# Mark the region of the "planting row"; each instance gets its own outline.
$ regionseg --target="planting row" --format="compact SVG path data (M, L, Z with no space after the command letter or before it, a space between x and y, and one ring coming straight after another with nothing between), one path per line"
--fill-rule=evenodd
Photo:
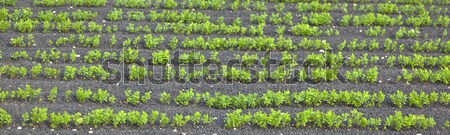
M145 34L144 36L131 37L120 39L118 39L115 34L108 36L109 48L125 48L129 47L150 49L165 48L169 48L173 50L177 48L204 50L246 50L269 51L297 50L301 49L310 51L323 50L333 50L332 45L325 39L313 39L304 37L303 39L297 42L293 41L290 37L284 37L280 35L278 38L268 37L243 37L237 38L217 37L213 38L200 36L191 38L187 37L179 40L176 36L166 39L164 36L160 35ZM421 42L416 40L414 43L406 44L402 43L399 45L400 40L396 40L387 38L383 41L375 39L369 40L358 40L357 38L353 38L350 42L346 40L336 45L338 51L348 50L352 52L357 51L362 51L366 50L371 51L382 50L386 52L402 52L406 49L415 52L433 52L450 53L450 41L441 41L441 38L434 39ZM106 40L100 35L92 35L92 36L81 34L77 35L71 34L68 36L60 36L54 39L50 39L46 42L48 46L62 46L75 45L79 47L92 48L98 48L102 40ZM10 38L10 44L15 47L27 47L36 45L34 33ZM442 31L446 34L446 30ZM120 45L119 40L122 41ZM168 42L166 45L162 44Z
M389 27L396 26L403 26L424 27L432 26L436 27L439 26L443 27L447 27L450 23L450 18L447 16L439 16L435 19L433 19L429 16L427 12L418 16L412 16L405 19L407 20L402 19L402 15L393 16L382 14L376 13L378 14L371 13L359 15L345 15L341 18L339 22L341 26L350 26L348 25L357 26L391 26Z
M350 5L347 3L343 3L339 5L333 5L332 3L313 1L308 3L298 2L296 8L298 12L310 11L311 12L321 12L340 11L348 14L348 11L359 11L368 13L372 13L395 14L405 14L409 15L416 14L423 14L428 11L431 14L437 14L446 13L448 10L448 8L444 8L437 6L433 5L426 7L422 4L417 5L405 4L384 3L370 4L372 3L366 4L350 4L351 8L346 8Z
M162 69L162 80L169 81L173 80L178 81L192 81L197 82L201 80L218 82L222 79L226 81L237 81L243 83L272 82L272 83L281 82L292 82L290 83L309 81L317 82L330 81L336 81L340 75L338 69L326 68L302 69L298 70L284 66L280 66L272 70L264 68L260 70L244 68L242 69L234 67L223 66L216 69L205 68L192 70L183 66L178 69L174 69L174 66L168 65ZM77 77L86 80L106 80L112 74L118 75L116 71L109 72L100 65L96 66L84 66L78 67L66 66L62 73L61 69L49 67L44 67L40 64L32 66L28 73L28 69L24 67L11 65L4 65L0 67L0 75L4 75L11 78L23 78L29 75L33 78L41 76L42 72L45 77L51 79L56 79L62 77L63 80L72 80ZM404 80L408 83L415 78L421 82L427 82L449 84L450 82L450 70L447 68L443 68L435 71L428 69L413 69L414 73L410 73L405 69L402 70L401 75L398 76L397 81ZM361 69L356 69L346 71L344 80L354 83L362 82L373 83L378 82L378 67L373 67L364 71ZM146 80L149 78L154 80L153 71L148 69L144 66L128 65L129 72L125 73L125 77L131 81L138 80Z
M178 95L174 95L172 99L170 93L164 92L160 93L158 101L162 104L171 104L172 100L177 105L185 106L192 105L197 105L203 103L212 108L221 109L241 109L267 107L294 106L320 106L325 104L333 106L338 106L340 105L356 107L371 107L376 106L380 107L385 101L385 94L381 91L371 93L367 91L343 91L335 90L329 91L310 88L300 92L292 92L288 90L274 92L270 90L260 95L257 93L248 94L226 95L216 92L212 95L208 92L196 94L192 88L188 90L180 90ZM395 107L401 108L407 104L412 107L423 108L421 107L435 104L448 105L450 102L450 94L446 92L436 92L426 93L422 91L418 93L414 90L408 94L398 91L388 95L387 99L389 99ZM74 99L81 103L88 101L104 104L112 104L116 103L116 96L110 94L108 90L99 89L93 92L91 89L85 89L79 87L73 92L67 89L64 93L64 100L68 102ZM9 99L24 100L35 100L39 98L42 102L41 92L42 88L33 88L28 84L23 88L19 87L17 90L0 92L0 101L4 102ZM148 103L152 98L151 91L144 92L128 90L123 91L126 98L122 101L134 106ZM60 94L57 87L53 87L49 92L46 98L48 102L53 102L57 101Z
M260 111L253 113L243 114L241 109L236 110L236 111L226 114L225 123L225 128L231 129L243 127L247 124L251 124L253 126L263 128L282 128L286 126L290 126L293 120L295 127L299 128L313 126L311 127L326 128L332 128L355 127L373 130L377 130L381 127L383 130L394 129L398 131L402 129L425 129L435 127L436 123L433 117L426 117L423 115L417 115L413 114L405 115L400 111L396 111L394 115L390 115L384 119L383 126L382 123L382 118L368 117L364 116L364 113L354 110L347 113L336 114L332 110L324 111L309 109L296 113L294 118L291 118L291 114L287 112L276 111L272 109L271 113L265 113Z
M47 63L68 62L73 63L82 57L85 63L96 63L107 60L116 60L123 61L126 63L134 63L138 62L145 63L149 62L146 56L139 57L139 49L133 49L129 48L119 52L120 55L113 51L109 52L110 51L90 50L84 55L77 54L74 49L69 53L62 52L54 48L47 50L38 50L34 53L34 57L26 51L13 51L8 58L11 60L31 60L38 61L42 63ZM194 52L190 51L184 52L175 52L172 54L169 50L153 51L151 57L151 64L156 65L179 64L200 64L211 63L221 65L232 60L234 60L240 64L245 67L251 67L257 65L267 65L270 60L274 58L270 55L261 55L254 53L235 54L233 59L218 59L219 52L213 50L208 57L199 52ZM312 65L320 67L325 67L329 66L334 69L346 66L354 68L361 67L366 67L369 65L376 65L380 61L379 55L369 56L367 52L358 56L353 53L349 54L349 56L344 56L342 52L334 53L321 53L317 54L313 53L308 54L303 58L299 58L298 55L284 51L281 53L281 57L274 63L269 63L270 64L289 65L293 67L298 65L303 66ZM436 67L445 68L450 64L450 56L429 56L418 54L414 54L412 55L392 55L386 56L386 63L382 62L390 67L393 67L399 65L403 68L432 68ZM381 59L385 59L384 55ZM348 59L344 59L344 57L348 57Z
M433 117L425 117L425 115L419 115L413 114L405 115L398 110L394 114L382 119L378 117L367 117L364 113L354 110L339 114L334 113L332 110L324 111L309 109L291 115L290 113L272 109L270 113L259 111L253 113L243 114L241 109L226 114L224 122L224 129L234 129L243 127L248 124L256 127L265 128L282 128L288 126L294 126L298 128L312 127L327 128L346 128L354 127L372 130L377 130L380 128L386 130L419 129L424 130L428 128L432 128L437 125ZM173 128L182 127L188 124L207 126L214 123L216 118L199 112L188 115L176 114L171 118L165 113L154 110L148 113L144 111L130 111L126 112L122 110L119 111L108 108L95 109L85 115L78 112L71 114L65 112L48 112L47 108L34 107L30 112L26 112L22 114L22 126L30 124L31 128L49 122L51 128L58 128L63 127L67 128L72 124L78 127L85 126L92 126L96 128L100 126L114 126L114 128L125 125L141 127L148 126L155 126L159 123L159 127L165 127L169 125ZM11 125L13 117L5 110L0 108L1 121L3 125Z
M249 0L236 0L227 2L226 0L200 1L202 0L186 0L179 3L174 0L158 0L154 1L150 0L116 0L113 2L115 7L140 8L145 8L152 7L157 8L172 9L177 8L196 9L207 10L205 9L220 10L229 9L234 10L243 9L248 10L250 9L258 11L264 11L268 9L266 2L262 1L257 1L253 2ZM397 0L393 2L396 4L387 3L381 3L377 4L377 11L385 13L393 13L399 10L403 12L408 12L409 10L404 11L406 7L414 9L418 8L423 10L425 8L417 5L447 5L449 1L447 0L428 0L424 1L420 0ZM33 4L34 6L51 7L65 6L69 5L74 6L98 7L102 7L106 5L107 0L102 0L94 2L87 1L81 0L63 0L59 1L39 0L34 0ZM268 2L286 2L287 4L299 2L296 7L299 12L310 11L328 11L333 8L329 2L325 1L322 4L316 1L305 3L303 1L295 0L272 0ZM3 0L1 5L11 6L15 6L17 0ZM273 7L277 12L282 12L285 6L285 3L278 3ZM343 2L358 3L369 3L372 1L364 0L347 0ZM362 4L367 8L372 10L368 11L374 11L374 6L371 4ZM403 6L397 7L397 3L400 4L405 4L410 6ZM331 2L336 3L342 1L336 0L330 1Z
M96 128L100 126L107 126L111 125L115 128L126 125L135 127L154 126L159 122L159 127L165 127L169 125L173 128L181 127L188 123L192 123L194 126L197 125L206 126L214 123L215 118L212 117L207 114L202 114L198 112L188 115L176 114L171 118L165 113L154 110L148 113L144 111L130 111L126 112L123 110L116 111L110 108L106 108L96 109L91 111L86 114L82 114L79 112L72 114L67 113L66 111L62 112L53 112L49 113L47 108L34 107L30 112L26 112L22 114L22 126L30 125L30 127L34 127L39 126L48 122L51 128L59 128L63 127L68 128L72 124L78 127L85 126L92 126ZM1 115L3 115L5 119L2 119L2 124L8 125L12 123L11 115L4 110L0 108Z
M263 36L264 32L265 24L263 23L258 25L246 27L242 26L233 25L217 24L209 22L203 23L191 23L187 24L185 23L180 22L176 23L158 23L155 28L151 28L147 25L141 26L130 23L126 26L126 31L132 33L155 33L172 32L175 34L182 34L189 35L194 33L198 34L209 35L213 34L228 35L238 35L259 36ZM66 21L54 23L46 21L42 23L43 33L47 33L55 30L60 33L64 33L68 32L72 30L76 33L84 33L86 30L86 26L84 22L78 21L73 23L69 20ZM338 36L339 32L337 29L329 28L325 30L320 29L316 26L311 26L308 24L298 24L290 28L292 30L291 34L297 36ZM24 33L31 33L40 22L29 20L20 20L14 24L14 29L19 32ZM92 22L88 22L88 28L89 32L101 33L103 31L103 25ZM6 32L11 26L8 21L0 21L0 32ZM106 32L110 33L118 31L117 25L113 25L111 26L106 26ZM284 35L285 26L277 26L276 33L280 35Z

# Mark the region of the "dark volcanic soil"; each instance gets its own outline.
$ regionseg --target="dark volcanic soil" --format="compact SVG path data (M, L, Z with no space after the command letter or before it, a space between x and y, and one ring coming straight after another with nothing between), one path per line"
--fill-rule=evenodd
M95 134L226 134L450 134L450 130L442 128L445 121L450 119L450 110L448 105L436 104L428 105L423 108L415 108L408 106L397 109L387 97L381 107L361 107L356 109L364 113L368 117L379 117L384 118L392 114L396 111L401 111L405 114L421 114L434 117L437 126L425 130L407 129L397 132L392 129L374 131L358 128L324 129L313 127L296 129L292 119L291 125L281 129L263 129L248 125L236 130L223 129L225 114L234 110L221 110L207 107L204 103L195 105L179 106L172 102L170 105L160 104L158 95L164 91L171 93L173 99L178 94L179 90L193 88L198 92L218 92L231 95L239 93L264 93L268 90L289 90L293 92L301 91L310 87L325 90L351 90L360 91L364 90L374 92L381 90L387 95L398 90L408 93L413 90L422 90L426 92L449 92L450 86L439 83L423 83L416 80L409 83L395 81L397 76L401 74L402 66L388 67L385 60L380 57L391 55L412 54L409 45L417 41L424 41L439 38L443 30L449 28L439 27L420 27L421 33L428 33L428 39L422 36L417 39L399 39L397 42L406 44L404 53L387 53L381 49L371 52L367 50L353 52L359 56L367 52L369 56L379 55L380 61L367 67L377 66L379 70L378 83L373 84L365 83L345 83L337 81L314 84L303 83L289 84L269 84L265 83L249 84L234 83L230 84L221 83L212 85L204 83L194 84L190 83L182 84L173 81L163 84L152 84L148 82L140 86L137 82L125 83L121 80L119 84L107 84L97 81L77 79L70 81L62 81L61 76L58 80L48 79L42 76L32 80L31 77L10 79L5 76L1 76L0 87L4 90L14 90L27 84L35 88L39 87L43 90L40 96L44 101L23 101L15 99L7 99L0 107L8 111L13 117L13 124L7 127L0 127L0 134L88 134L90 130ZM35 128L21 126L21 114L34 107L47 107L50 112L61 112L65 110L71 113L79 112L85 113L98 108L112 108L116 110L136 110L147 111L156 110L167 113L170 118L177 113L186 115L196 112L206 113L217 118L213 124L203 127L193 127L192 123L175 130L169 127L130 127L122 126L114 129L111 125L97 128L83 126L78 128L72 124L69 128L51 129L48 122ZM10 60L9 56L16 51L27 51L34 59L34 51L38 49L49 49L55 47L46 44L49 39L55 40L60 36L66 36L76 33L72 31L68 33L59 33L55 31L48 33L42 33L42 24L31 33L35 35L36 45L24 48L14 47L9 43L10 37L16 37L23 34L10 28L8 32L0 33L0 44L3 51L3 57L0 61L1 65L17 65L30 67L39 62L34 60ZM130 22L126 20L126 12L133 10L143 11L147 15L149 10L163 11L152 7L147 9L123 9L124 15L122 21L114 22L104 21L108 12L114 8L113 1L109 0L106 7L71 7L67 6L48 8L32 6L33 0L23 0L16 3L16 7L0 6L0 8L15 9L22 7L30 7L36 13L32 16L37 17L37 12L42 10L63 11L73 11L80 9L98 12L98 17L92 21L102 24L119 26L119 31L115 33L119 44L127 38L142 36L146 33L132 34L126 31L126 27ZM363 33L369 27L340 27L338 20L345 14L339 11L332 11L333 23L329 26L321 26L322 31L334 26L341 34L336 37L307 37L311 39L326 39L334 50L337 51L337 45L346 39L348 43L354 39L365 40L377 39L381 46L385 38L395 39L395 33L400 27L386 27L386 35L378 37L368 37ZM100 104L89 101L85 103L79 103L73 99L69 102L64 101L64 92L69 89L73 91L78 87L89 88L95 91L99 88L109 90L117 99L115 104ZM165 36L165 41L155 49L143 49L142 39L140 45L140 57L150 58L152 52L166 48L171 38L175 36L179 39L178 47L181 47L181 41L187 37L191 39L200 36L205 38L224 37L241 37L237 35L222 35L218 34L204 35L199 34L183 35L177 35L170 32L159 34L152 33L153 37L161 35ZM204 10L194 10L211 16L211 23L222 15L226 24L230 24L235 18L240 17L244 26L256 25L249 22L249 15L258 12L241 9L237 11L227 9L222 11ZM149 103L136 106L127 105L123 92L126 88L136 91L152 91L152 98ZM109 49L109 39L112 34L103 32L99 50L104 51L113 51L118 53L122 50L120 44ZM222 61L233 59L235 54L242 54L246 52L257 53L261 55L265 52L250 50L251 51L221 50L219 56ZM68 65L78 67L84 65L102 64L96 61L92 64L83 63L83 58L78 58L75 63L55 62L51 64L43 64L44 68L48 66L62 68ZM79 47L75 45L63 45L56 48L62 52L70 53L72 49L82 56L92 49ZM312 108L320 110L332 110L337 113L348 112L356 108L347 106L335 106L324 105ZM307 107L294 105L275 108L290 113L293 119L298 112L311 107ZM286 4L285 10L293 13L293 24L299 23L301 19L300 15L295 8L296 4ZM55 103L45 101L50 89L56 85L59 90L58 97ZM267 37L277 37L275 30L276 26L270 24L268 18L264 32ZM298 55L299 60L304 59L307 54L314 53L319 53L319 51L305 51L300 49L289 52ZM291 37L295 45L304 37L294 36L288 31L290 26L286 25L285 37ZM159 22L139 21L141 22L131 22L137 25L148 25L153 30ZM267 112L272 108L251 108L244 111L256 112L260 110ZM267 3L267 14L274 12L273 3ZM443 56L448 54L438 53L420 53L429 56ZM350 14L362 14L364 13L350 10L352 3L348 7ZM208 58L211 51L198 50ZM346 66L340 69L343 74L352 67ZM280 57L281 52L273 52L273 56ZM347 56L353 53L346 50L342 53ZM448 41L450 37L441 37L441 41ZM86 35L95 35L98 33L90 33L86 30ZM441 15L450 15L449 10ZM432 18L436 18L438 15L431 14ZM445 5L437 7L447 8ZM22 129L18 130L19 125Z

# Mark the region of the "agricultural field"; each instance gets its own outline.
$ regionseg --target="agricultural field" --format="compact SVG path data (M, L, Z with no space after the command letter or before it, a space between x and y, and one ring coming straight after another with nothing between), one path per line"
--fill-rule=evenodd
M0 0L0 129L2 134L254 134L450 134L450 38L448 34L450 22L450 0L237 0Z

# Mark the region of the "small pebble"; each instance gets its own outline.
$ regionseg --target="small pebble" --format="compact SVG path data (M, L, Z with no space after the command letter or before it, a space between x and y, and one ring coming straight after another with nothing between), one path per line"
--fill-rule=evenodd
M77 129L72 129L72 131L77 131Z
M186 135L186 133L182 132L182 135Z
M54 131L54 129L49 130L52 131Z
M89 131L90 134L94 133L92 132L94 131Z
M19 126L17 129L21 130L23 128Z
M173 132L177 132L176 128L175 130L174 128Z

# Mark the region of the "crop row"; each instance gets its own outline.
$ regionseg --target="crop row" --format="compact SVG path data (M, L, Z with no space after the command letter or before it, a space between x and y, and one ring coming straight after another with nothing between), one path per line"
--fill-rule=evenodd
M125 30L131 33L153 33L172 32L175 34L184 34L189 35L193 33L208 35L212 34L231 35L239 35L260 36L264 36L264 31L265 25L264 23L254 26L253 25L248 27L233 25L225 25L223 22L219 24L212 23L208 21L209 22L203 23L190 23L188 24L180 22L174 23L158 23L155 28L151 28L147 25L142 26L133 24L134 23L128 23ZM85 22L79 21L72 23L69 19L61 22L52 23L47 21L42 23L42 33L48 33L54 31L61 33L73 32L78 33L83 33L87 30L93 33L99 33L106 32L110 33L118 31L117 25L107 26L103 27L103 25L93 22L89 22L86 27ZM311 26L308 24L298 24L292 27L291 27L293 35L298 36L335 36L339 35L339 31L335 29L331 28L326 30L322 30L315 26ZM24 33L31 33L40 22L29 20L22 20L22 19L14 24L14 29L19 32ZM0 32L6 32L12 26L6 21L0 21ZM277 26L276 33L283 36L286 27L282 26Z
M404 22L401 15L395 16L391 16L384 14L369 13L361 15L345 15L339 21L341 26L348 26L350 23L354 26L402 26L410 26L419 27L430 26L432 25L436 27L438 26L447 27L450 22L450 17L443 15L441 15L434 19L429 16L427 11L426 12L417 16L409 16ZM127 17L128 21L142 21L146 20L151 22L158 21L176 23L174 22L195 23L203 23L210 22L210 16L207 15L200 12L194 12L186 10L180 12L176 11L169 11L165 10L159 13L151 9L148 13L140 11L127 11ZM63 12L57 13L50 11L39 11L36 19L34 19L35 23L42 22L54 22L59 23L71 21L90 21L97 17L98 12L94 12L85 10L79 10L71 12L72 19L69 18L69 12ZM270 23L275 25L283 23L289 25L293 25L292 21L293 17L291 11L283 14L277 13L273 13L269 16L267 13L257 14L251 14L249 18L250 22L261 24L266 23L267 17L269 18ZM0 9L0 20L2 20L2 27L6 27L9 19L16 22L23 20L32 20L33 13L30 8L15 9L13 13L9 14L9 10L2 8L4 9ZM322 25L330 25L333 19L330 13L311 13L309 16L303 15L299 22L305 24L309 24L317 26ZM106 18L110 21L118 21L122 20L123 12L121 9L114 9L107 13ZM225 25L223 22L224 17L220 16L215 22ZM237 25L240 26L240 23L233 22L233 25ZM241 20L237 18L233 20Z
M435 19L433 19L427 14L422 14L418 16L414 16L408 17L404 22L401 15L393 16L382 14L376 13L378 14L371 13L367 13L369 14L355 15L345 15L341 18L339 22L341 26L349 26L350 24L353 26L403 26L424 27L431 26L438 27L436 26L447 27L450 23L450 18L447 16L440 16ZM406 25L403 24L406 23Z
M234 81L238 81L242 83L250 83L263 82L272 79L276 82L283 82L288 81L301 82L311 80L315 82L328 81L335 81L339 74L338 69L328 68L303 69L297 70L283 66L279 66L270 72L266 69L258 70L252 70L245 68L241 69L234 67L229 67L225 66L219 67L219 70L213 70L207 68L190 70L183 67L175 70L173 66L169 65L164 67L163 71L163 80L169 81L174 79L178 81L187 80L185 81L202 79L209 80L216 80L221 78L225 80ZM44 69L40 63L32 67L29 71L25 67L9 65L4 65L0 67L0 75L4 75L11 78L23 78L29 75L33 78L41 76L42 72L45 77L51 79L56 79L62 76L63 80L74 80L76 77L87 80L96 80L98 79L105 80L109 77L111 73L105 70L101 65L88 67L82 66L78 68L70 66L66 66L63 73L59 68L45 67ZM431 82L435 83L440 82L444 84L450 84L450 72L448 68L442 68L442 69L435 71L424 69L413 69L414 73L409 73L407 69L403 69L402 74L398 76L397 81L404 80L408 82L416 78L422 82ZM370 83L376 83L378 79L378 69L376 66L364 71L361 69L355 69L346 71L345 76L347 81L354 83L362 81ZM134 65L128 65L129 72L126 73L126 78L132 81L137 80L146 80L147 77L153 77L153 70L148 70L143 66L139 66L132 64ZM213 71L213 75L209 74L212 70ZM154 62L158 61L156 58ZM250 71L255 71L254 73Z
M47 108L34 107L30 112L26 112L21 115L22 119L22 126L28 126L33 127L40 126L46 123L49 123L51 128L59 128L63 127L67 128L72 124L78 127L83 126L92 126L96 128L100 126L114 126L114 128L124 125L139 127L148 126L156 126L158 121L160 127L165 127L170 124L171 127L174 128L181 127L188 123L192 123L193 125L197 125L206 126L214 123L215 118L212 117L207 114L201 114L200 112L196 112L190 115L176 114L171 118L165 113L154 110L148 113L144 111L136 111L134 110L126 112L123 110L114 110L110 108L104 108L92 110L86 114L78 112L71 114L67 113L66 111L62 112L51 112L49 113ZM10 125L12 122L12 118L10 114L4 110L5 109L0 108L0 116L4 116L0 120L3 125Z
M446 53L450 52L450 41L443 41L439 38L421 42L416 40L414 43L406 44L402 43L399 45L399 40L387 38L383 41L375 39L369 40L359 40L356 38L350 41L345 40L335 46L338 48L333 48L331 44L325 39L312 39L304 37L303 39L297 42L288 37L279 36L278 38L268 37L243 37L237 38L215 37L213 38L200 36L190 38L178 39L175 35L171 38L167 39L161 35L146 34L142 37L140 36L123 38L117 38L115 33L108 38L108 44L110 48L125 48L129 47L150 49L161 48L167 48L174 49L179 48L203 50L246 50L269 51L297 50L301 49L309 51L337 49L338 51L347 50L352 52L357 51L362 51L366 50L371 51L381 50L385 52L402 52L406 49L415 52L437 52ZM60 36L57 38L48 40L46 45L53 46L58 46L75 45L79 47L98 48L102 40L106 40L100 35L94 35L90 36L82 34L77 35L72 34L68 36ZM34 46L36 44L34 34L29 34L27 35L22 35L10 38L10 44L15 47L23 47ZM132 26L134 31L136 27ZM167 44L162 44L166 42L170 42Z
M78 54L73 50L69 53L62 52L54 48L47 50L37 50L32 58L33 53L30 54L26 51L17 51L13 52L9 55L10 60L31 60L38 61L42 63L57 62L68 62L72 63L77 61L78 57L82 57L85 63L96 63L103 60L116 60L125 61L125 63L133 63L139 61L145 63L147 62L146 57L139 57L139 49L125 49L118 54L114 51L108 52L109 51L102 52L99 50L91 50L82 56ZM333 68L338 68L343 66L356 67L365 67L370 64L374 65L379 61L379 57L375 55L369 57L368 52L358 56L353 53L349 54L348 59L344 59L342 52L334 53L321 53L317 54L313 53L307 54L304 58L300 58L295 54L284 51L281 54L280 65L290 65L295 66L299 64L307 64L322 67L330 66ZM199 52L180 52L179 54L173 53L173 54L168 50L163 50L159 51L154 51L151 56L152 64L157 65L176 64L173 62L177 62L181 64L204 64L209 58L210 62L221 63L225 62L229 60L222 61L217 57L219 53L215 51L210 52L210 56L207 57ZM398 64L403 68L412 68L437 67L446 68L450 63L450 56L429 56L418 54L411 55L392 55L386 56L386 64L392 67ZM241 55L235 55L234 59L240 61L242 65L247 67L255 65L266 65L271 58L269 55L261 56L255 53L245 53ZM171 55L176 55L179 57L175 58ZM176 61L171 61L173 57ZM302 61L298 61L299 58Z
M297 4L296 8L298 12L303 12L307 11L314 12L322 12L337 11L341 11L347 14L349 10L352 11L359 11L368 13L372 13L395 14L405 14L409 15L414 14L422 14L426 12L428 12L432 14L436 14L445 13L448 11L448 8L442 8L438 6L432 5L428 7L424 7L426 6L421 4L420 5L400 4L389 3L367 4L355 4L351 5L351 8L348 8L349 4L347 3L342 3L342 5L338 6L331 3L323 2L313 1L311 2L305 3L301 2L297 3Z
M192 88L188 90L180 90L178 95L174 95L171 99L171 94L166 92L160 93L158 101L162 104L171 104L172 100L177 105L183 106L203 104L209 107L219 109L241 109L267 107L294 106L320 106L325 104L333 106L338 106L340 105L356 107L366 107L381 106L385 100L386 95L381 91L376 92L360 91L353 91L333 90L329 91L309 88L300 92L292 92L289 90L279 91L275 91L270 90L260 95L258 93L227 95L216 92L213 95L208 92L202 93L196 93ZM388 95L386 99L390 99L395 107L401 108L407 104L412 107L422 108L422 107L439 103L447 106L450 102L450 94L446 92L435 92L427 93L420 91L419 93L414 90L409 93L405 93L398 91ZM64 101L68 102L74 99L80 103L90 101L102 104L115 104L117 99L115 95L110 94L108 90L99 89L95 91L79 87L75 90L66 90L64 93ZM42 88L32 88L31 85L26 84L24 88L19 87L17 90L0 92L0 101L4 102L9 99L24 100L35 100L40 97ZM134 106L148 103L152 98L151 91L144 92L134 91L128 89L124 91L125 98L123 101L130 105ZM52 102L57 101L60 94L57 87L52 87L47 96L47 101Z
M178 2L174 0L157 0L153 2L150 0L114 0L114 7L141 8L145 8L149 7L171 9L178 8L199 9L206 10L204 9L220 10L229 9L233 10L244 9L248 10L251 6L251 9L259 11L263 11L267 10L265 2L258 1L252 2L249 0L237 0L226 2L228 1L222 0L205 1L197 0L190 0L184 1L178 4ZM279 12L282 12L286 4L281 2L294 3L299 3L296 8L299 12L308 11L328 11L332 8L330 4L326 1L322 3L315 1L303 3L305 1L291 0L272 0L268 2L280 2L272 8ZM449 0L428 0L424 1L420 0L397 0L393 2L397 4L387 3L386 4L382 3L377 4L377 11L381 12L392 13L398 10L397 3L409 5L413 7L413 9L417 8L416 4L421 5L431 5L435 4L440 5L447 5ZM39 0L34 0L33 5L37 6L50 7L64 6L68 5L75 6L85 6L89 7L92 6L96 7L105 6L108 0L104 0L93 2L81 0L63 0L59 1ZM1 5L11 6L15 6L17 0L3 0ZM343 2L358 3L371 3L367 0L348 0ZM373 12L374 8L372 4L364 4L368 8ZM332 3L341 2L338 0L333 0ZM401 11L407 7L400 6Z
M396 111L394 115L390 115L383 120L384 122L383 126L381 118L368 117L364 116L364 113L354 110L347 113L336 114L332 110L324 111L309 109L295 113L295 117L291 118L290 114L287 112L276 111L272 109L270 113L265 113L260 111L253 113L243 114L241 109L226 114L225 123L225 128L229 129L240 128L246 125L247 123L253 126L263 128L282 128L286 126L294 125L298 128L306 127L309 126L321 128L334 128L353 127L357 127L372 130L377 130L382 127L383 130L392 129L399 131L403 128L409 129L413 128L420 129L427 129L436 126L436 123L433 117L426 117L422 115L409 114L404 116L402 112Z
M289 112L283 112L280 110L273 110L269 113L258 111L254 113L243 114L242 110L238 109L225 115L224 128L229 129L233 129L240 128L247 124L257 127L264 128L282 128L288 126L294 126L298 128L304 128L308 126L323 128L344 128L355 127L372 130L377 130L380 128L387 130L394 129L398 131L404 129L425 129L434 127L437 124L433 117L425 117L425 115L419 115L413 114L405 115L400 111L396 111L394 114L382 119L383 118L368 117L363 113L355 109L346 113L336 114L332 110L324 111L309 109L294 114L293 118ZM78 127L83 126L92 126L96 128L100 126L113 126L116 128L123 125L135 126L139 127L148 126L156 126L159 122L159 127L165 127L169 125L173 128L182 127L189 124L206 126L215 123L215 119L207 114L201 114L199 111L189 115L176 114L171 119L165 113L154 110L148 113L144 111L130 111L126 112L122 110L118 111L110 108L104 108L92 110L86 114L82 114L79 112L72 114L65 112L48 112L47 108L34 107L30 112L26 112L22 114L22 125L25 126L29 124L33 127L44 124L48 122L51 128L56 128L63 127L67 128L72 124ZM0 108L1 121L3 125L11 125L13 117L5 110Z

